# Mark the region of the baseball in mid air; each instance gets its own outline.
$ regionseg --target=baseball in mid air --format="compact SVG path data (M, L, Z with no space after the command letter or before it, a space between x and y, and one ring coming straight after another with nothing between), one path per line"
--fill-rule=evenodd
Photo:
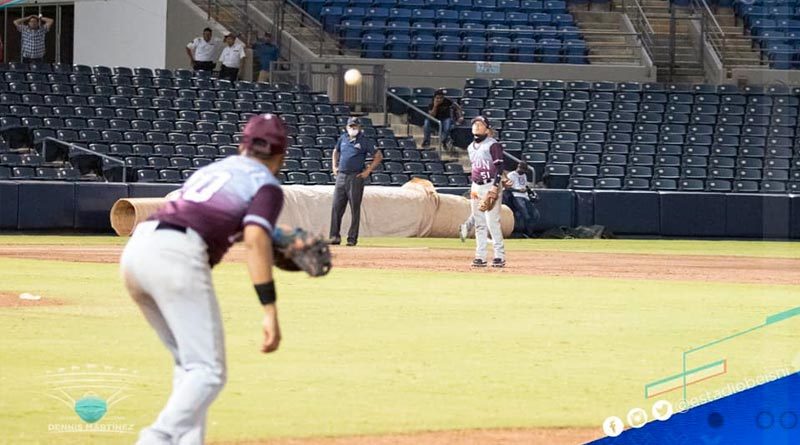
M347 85L351 86L355 86L360 84L362 80L362 76L361 72L357 69L350 69L345 72L344 76L344 80Z

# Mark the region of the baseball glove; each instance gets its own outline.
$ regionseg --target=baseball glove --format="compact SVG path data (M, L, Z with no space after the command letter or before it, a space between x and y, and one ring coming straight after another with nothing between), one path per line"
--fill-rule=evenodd
M491 210L494 206L498 198L498 186L494 186L493 188L489 190L479 204L479 211L485 212Z
M273 234L273 256L275 266L285 271L304 271L313 277L323 276L327 274L332 267L331 255L328 244L323 238L314 236L299 227L289 231L277 228Z

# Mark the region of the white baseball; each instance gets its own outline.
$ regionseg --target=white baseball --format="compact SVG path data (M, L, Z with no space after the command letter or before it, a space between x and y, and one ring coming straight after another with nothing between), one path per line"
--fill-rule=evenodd
M355 86L360 84L362 79L362 73L357 69L350 69L344 73L344 80L346 84L351 86Z

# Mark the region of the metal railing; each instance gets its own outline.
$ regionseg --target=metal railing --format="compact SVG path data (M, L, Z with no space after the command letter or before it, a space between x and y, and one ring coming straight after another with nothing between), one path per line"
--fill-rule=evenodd
M438 126L438 151L442 151L444 148L442 143L443 137L443 130L442 121L436 118L420 108L398 96L387 89L385 92L385 97L397 101L406 108L406 125L407 135L411 134L410 125L411 127L411 119L410 121L408 110L412 110L420 115L424 119L432 122ZM384 111L384 125L389 126L389 111L387 106Z
M300 28L304 34L304 39L309 49L311 50L319 57L342 54L342 49L336 40L331 38L326 32L322 24L300 6L291 0L281 0L279 20L277 22L279 31L286 31L291 34L296 34Z
M43 139L42 148L42 158L46 160L47 156L48 142L53 142L66 147L88 154L96 156L122 166L122 182L127 184L127 171L128 167L126 162L117 158L100 153L75 144L51 137L47 137Z
M708 45L720 62L725 71L729 64L727 50L728 44L728 40L726 35L709 6L706 0L691 0L690 5L695 14L701 15L700 29L701 41Z
M654 60L654 54L652 49L654 45L654 40L655 32L647 16L638 0L622 0L622 10L629 18L635 29L638 38L643 48L651 59Z
M534 187L536 183L538 178L536 176L536 172L534 167L528 166L528 170L531 174L531 178L533 178L529 181ZM503 153L504 157L508 158L517 163L524 162L524 161L511 154L504 150Z

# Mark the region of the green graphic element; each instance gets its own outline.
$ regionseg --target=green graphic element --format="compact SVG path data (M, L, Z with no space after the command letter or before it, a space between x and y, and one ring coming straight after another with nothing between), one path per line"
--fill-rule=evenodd
M88 395L76 401L74 409L77 415L86 423L94 423L98 421L106 414L108 406L105 400L93 395Z
M708 364L691 369L686 371L685 375L682 373L677 374L649 383L645 385L645 398L649 398L672 391L681 387L684 376L688 385L696 383L724 374L727 370L727 364L725 358Z
M682 353L682 372L680 373L645 385L645 397L648 398L648 392L651 387L662 385L666 382L675 379L681 379L682 394L683 400L686 403L687 395L687 386L701 380L691 380L690 376L696 376L698 372L708 371L710 368L722 366L723 372L704 376L702 380L719 375L724 374L726 367L726 360L724 359L693 369L687 370L687 358L691 354L755 331L790 318L800 315L800 306L773 315L767 316L764 323L688 350Z

